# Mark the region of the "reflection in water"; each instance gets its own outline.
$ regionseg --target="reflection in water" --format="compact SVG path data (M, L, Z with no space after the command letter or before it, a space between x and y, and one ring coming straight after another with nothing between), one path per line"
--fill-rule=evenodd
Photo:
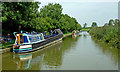
M109 44L106 44L97 40L96 40L93 38L92 38L95 43L101 47L99 49L104 53L102 54L106 54L111 57L111 58L114 62L115 65L118 65L118 52L119 52L117 48L114 48L107 45Z
M61 66L62 62L62 55L60 51L61 49L62 43L58 44L48 49L44 54L44 64L51 68L59 68L57 67Z
M14 55L13 57L14 61L13 59L14 63L18 64L17 65L17 70L26 69L28 69L30 67L30 63L32 58L32 54L22 54L20 55Z
M86 34L82 35L84 36L85 39L87 35Z
M72 37L74 40L77 36L76 35L72 35Z
M96 45L100 47L96 47L101 51L102 51L103 54L111 57L111 58L115 65L118 65L118 60L119 56L118 58L118 52L119 52L117 48L110 47L109 45L104 43L104 42L99 41L91 37L93 41L95 44ZM82 34L86 36L83 37L89 36L90 35L86 32L85 32Z

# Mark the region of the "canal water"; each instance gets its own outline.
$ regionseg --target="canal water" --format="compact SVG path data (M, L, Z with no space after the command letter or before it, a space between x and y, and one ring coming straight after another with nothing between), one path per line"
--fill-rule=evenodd
M86 32L82 32L81 35L81 36L75 38L69 37L64 38L62 41L56 44L45 48L41 50L26 54L22 54L18 55L19 54L8 53L2 54L2 70L118 70L118 50L115 48L110 47L103 43L103 44L98 42L98 41L93 40L90 35Z

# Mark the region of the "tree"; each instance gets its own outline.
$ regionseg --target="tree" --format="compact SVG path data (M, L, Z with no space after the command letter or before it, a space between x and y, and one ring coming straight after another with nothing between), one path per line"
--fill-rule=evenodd
M62 6L61 5L57 3L53 4L54 3L50 3L47 5L43 6L40 10L40 18L42 18L49 17L50 21L49 19L48 21L52 27L52 29L58 28L57 25L59 22L58 21L60 20L62 12Z
M107 24L109 23L106 23L105 22L104 27L109 25Z
M81 30L81 28L82 28L80 24L77 24L77 29L75 30Z
M85 23L83 28L86 28L87 24L88 23Z
M71 17L70 16L66 14L62 14L62 9L63 9L61 5L57 3L53 4L54 3L49 3L48 5L42 6L44 7L40 9L40 18L42 19L48 17L46 25L48 22L50 25L49 29L48 30L57 28L61 29L64 33L71 32L73 31L71 30L74 30L79 29L80 31L81 27L81 26L77 24L79 24L75 18Z
M119 21L119 19L115 19L114 24L114 25L118 25Z
M61 18L62 10L63 9L61 5L57 3L53 4L54 3L50 3L47 5L43 6L40 10L40 17L42 18L47 17L51 17L49 18L59 20Z
M108 24L109 26L114 25L114 20L112 19L110 19Z
M95 22L93 22L91 26L93 28L98 27L97 23Z
M23 30L29 31L33 29L34 24L31 24L31 21L33 21L33 19L37 17L38 10L39 6L37 5L41 3L38 2L6 2L2 3L2 19L3 33L6 33L4 34L8 33L12 33L16 31L19 31L19 25L21 25Z
M37 2L8 2L10 3L6 2L8 3L3 3L2 17L3 25L3 33L12 33L16 31L16 32L20 31L19 25L20 27L21 25L21 29L29 32L35 30L33 31L41 32L48 31L48 33L51 29L53 30L58 28L62 30L64 33L71 32L73 31L71 30L76 30L76 29L80 30L81 29L81 25L79 24L75 18L71 17L70 16L66 14L62 14L62 11L63 9L61 5L57 3L53 4L54 3L50 3L47 5L43 6L40 10L40 12L38 11L39 5L41 3Z

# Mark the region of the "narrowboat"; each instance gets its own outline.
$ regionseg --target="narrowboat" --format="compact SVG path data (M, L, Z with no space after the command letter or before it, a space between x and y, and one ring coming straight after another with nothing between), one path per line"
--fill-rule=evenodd
M44 37L43 33L34 33L36 32L28 33L23 33L25 32L21 33L23 32L20 33L14 32L14 36L16 37L15 42L15 44L13 44L13 52L16 53L24 53L34 51L42 48L56 42L60 40L62 40L63 36L63 32L59 29L55 29L52 33L51 35L45 36Z
M78 34L82 31L74 30L72 32L72 37L75 38L78 36L80 35Z

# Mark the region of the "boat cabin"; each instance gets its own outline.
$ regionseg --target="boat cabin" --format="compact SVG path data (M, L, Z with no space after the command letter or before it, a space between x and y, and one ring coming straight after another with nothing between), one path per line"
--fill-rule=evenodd
M39 42L44 40L44 38L43 33L36 34L24 33L14 33L14 34L16 38L15 43L16 45L20 45L31 44Z

